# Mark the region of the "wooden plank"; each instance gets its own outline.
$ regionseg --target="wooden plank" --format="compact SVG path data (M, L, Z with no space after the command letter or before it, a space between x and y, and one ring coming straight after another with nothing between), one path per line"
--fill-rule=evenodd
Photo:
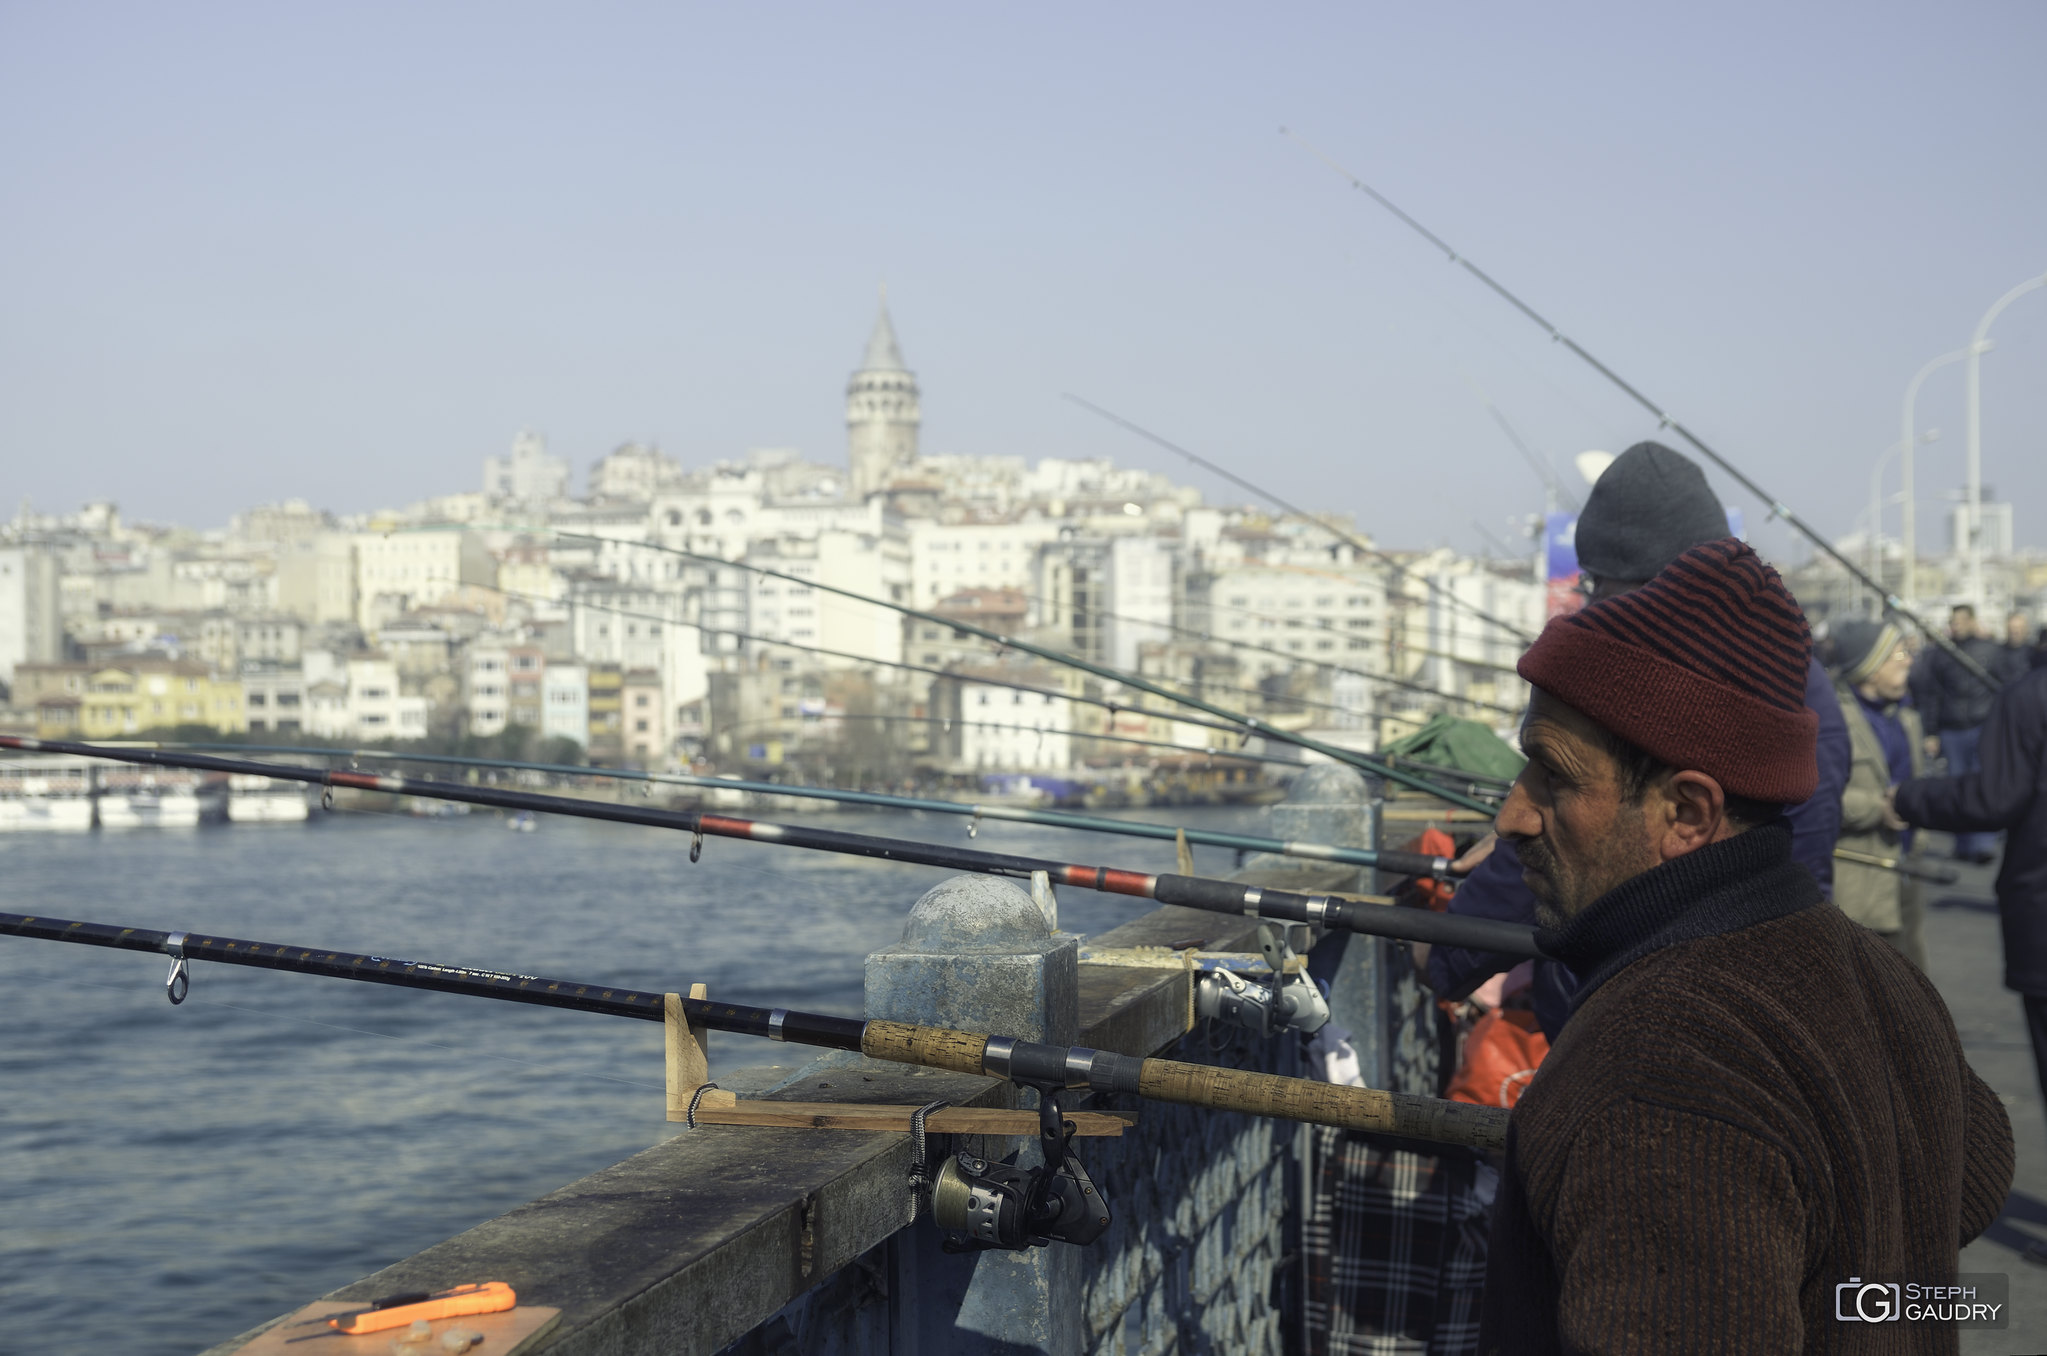
M696 1114L697 1124L854 1130L872 1132L909 1132L913 1106L879 1106L839 1103L723 1100L714 1092L707 1093ZM1039 1129L1036 1111L949 1107L932 1112L924 1123L930 1133L984 1135L1035 1135ZM1065 1118L1075 1123L1078 1136L1120 1136L1135 1120L1130 1117L1106 1113L1069 1111Z

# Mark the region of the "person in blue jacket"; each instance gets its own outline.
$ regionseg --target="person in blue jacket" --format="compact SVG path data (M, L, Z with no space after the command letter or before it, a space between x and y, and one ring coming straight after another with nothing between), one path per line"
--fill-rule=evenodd
M1577 522L1576 549L1586 591L1594 599L1624 594L1647 582L1691 547L1729 536L1726 514L1696 463L1660 443L1642 442L1628 448L1598 479ZM1815 658L1808 671L1804 700L1820 719L1817 752L1819 787L1811 798L1788 812L1793 833L1792 854L1831 899L1834 845L1839 833L1841 796L1851 765L1850 737L1831 680ZM1520 877L1522 869L1513 846L1489 835L1458 861L1457 870L1469 870L1449 904L1450 913L1534 924L1534 897ZM1460 949L1416 947L1416 959L1439 997L1463 998L1492 976L1517 963L1515 958ZM1554 1041L1570 1012L1578 981L1565 966L1554 961L1537 961L1531 997L1534 1013L1546 1036Z

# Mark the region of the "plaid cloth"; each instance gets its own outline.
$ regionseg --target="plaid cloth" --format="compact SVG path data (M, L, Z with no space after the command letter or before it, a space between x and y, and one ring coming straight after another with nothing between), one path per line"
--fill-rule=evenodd
M1323 1128L1314 1134L1312 1203L1306 1227L1308 1351L1314 1356L1461 1356L1476 1349L1495 1170L1473 1155L1456 1151L1428 1153L1393 1147L1377 1137Z

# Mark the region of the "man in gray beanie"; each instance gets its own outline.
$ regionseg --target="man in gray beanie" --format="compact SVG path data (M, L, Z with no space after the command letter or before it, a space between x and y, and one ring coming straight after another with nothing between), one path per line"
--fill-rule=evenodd
M1852 618L1833 626L1831 638L1840 705L1850 734L1852 759L1849 778L1841 799L1841 849L1854 855L1836 863L1835 902L1850 919L1880 934L1923 971L1922 911L1918 885L1901 872L1874 863L1886 860L1902 863L1913 854L1912 832L1891 806L1892 788L1925 772L1919 714L1905 703L1913 658L1896 623Z
M1642 442L1629 447L1597 480L1576 526L1576 552L1581 571L1590 578L1592 597L1611 596L1648 581L1690 546L1729 536L1726 514L1696 463L1656 442Z

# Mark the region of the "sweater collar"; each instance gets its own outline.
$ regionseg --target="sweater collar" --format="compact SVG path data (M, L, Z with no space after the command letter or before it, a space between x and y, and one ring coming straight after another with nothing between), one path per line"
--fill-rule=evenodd
M1822 900L1810 874L1791 859L1791 831L1787 819L1779 818L1660 865L1617 886L1559 929L1540 929L1538 939L1543 948L1582 977L1573 1011L1604 981L1642 957L1680 942L1728 933L1801 910Z

